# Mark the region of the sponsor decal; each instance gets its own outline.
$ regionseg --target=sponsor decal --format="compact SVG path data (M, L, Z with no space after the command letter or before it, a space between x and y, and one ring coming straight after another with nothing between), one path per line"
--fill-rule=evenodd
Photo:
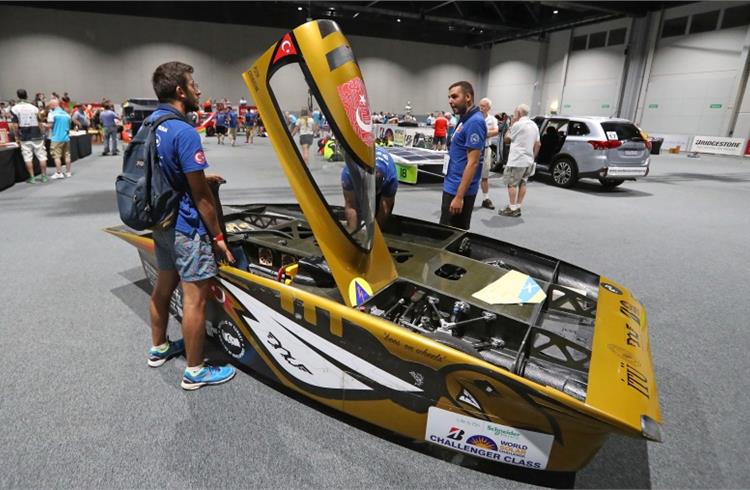
M357 276L349 283L349 299L353 306L357 306L367 301L372 296L373 292L372 288L366 280Z
M459 123L454 132L456 134L460 133L462 129L463 125L463 123Z
M321 388L369 391L373 389L352 376L348 372L356 373L363 380L381 385L397 391L408 392L423 392L421 389L395 376L342 348L320 337L311 331L287 317L281 314L228 281L220 279L221 283L248 311L252 311L255 318L243 316L244 321L256 337L267 346L268 351L280 368L293 378L309 385ZM346 367L346 372L328 360L333 359ZM301 364L305 369L300 368Z
M624 293L618 288L608 283L601 283L601 286L605 289L614 294L621 295Z
M367 145L372 145L374 140L373 135L373 129L366 89L362 78L354 78L346 82L337 86L337 91L343 105L351 126L362 142Z
M616 131L607 131L606 134L608 140L619 140L619 138Z
M226 296L222 288L217 285L212 283L209 287L211 293L215 300L220 303L224 304L226 300Z
M206 164L206 160L204 152L200 150L195 153L194 159L196 163L200 165L205 165Z
M281 41L279 42L277 50L272 63L276 64L275 63L284 57L298 54L296 49L289 33L288 33L283 36Z
M483 412L483 410L479 403L476 399L467 389L462 387L462 389L457 398L459 401L469 405Z
M466 444L468 444L480 448L494 451L498 451L498 446L493 440L488 437L481 435L475 435L470 437L466 440Z
M695 136L691 145L691 151L695 152L706 153L732 155L741 155L745 148L745 139L737 138L706 136Z
M244 339L236 326L231 321L224 320L219 323L218 329L220 341L226 352L236 359L240 359L244 356L246 349Z
M554 439L552 435L505 426L462 415L435 407L429 407L425 439L429 442L464 453L495 461L528 468L541 470L546 468Z
M409 374L413 377L415 386L422 386L424 381L424 376L421 374L411 370Z

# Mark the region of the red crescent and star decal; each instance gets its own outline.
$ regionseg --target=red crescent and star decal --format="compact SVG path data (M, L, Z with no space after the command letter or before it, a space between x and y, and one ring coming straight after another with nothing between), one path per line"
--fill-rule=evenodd
M201 150L197 152L196 152L194 157L195 163L199 164L200 165L204 165L206 164L206 160L204 152Z
M272 63L276 63L280 59L290 55L296 55L297 51L292 41L291 37L289 33L286 33L283 37L279 44Z
M367 95L365 85L361 78L354 78L336 87L341 100L346 112L351 126L355 131L360 139L367 145L372 145L374 140L372 132L372 123Z

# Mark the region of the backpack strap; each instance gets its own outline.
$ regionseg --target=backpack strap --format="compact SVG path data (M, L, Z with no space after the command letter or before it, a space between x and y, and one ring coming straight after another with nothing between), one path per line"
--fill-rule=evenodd
M145 181L147 196L151 196L151 188L152 176L154 171L155 165L158 165L158 156L155 141L155 132L160 124L168 120L181 120L189 124L185 117L171 112L155 119L145 121L143 125L148 128L148 133L145 140L145 157L148 164L145 167ZM170 184L172 184L170 179Z

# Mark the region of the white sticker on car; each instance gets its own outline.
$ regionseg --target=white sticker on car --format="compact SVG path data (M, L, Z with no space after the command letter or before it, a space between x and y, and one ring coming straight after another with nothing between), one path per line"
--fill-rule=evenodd
M619 140L619 138L616 132L614 131L607 131L606 133L608 140Z
M435 407L429 407L425 438L427 441L465 453L491 460L528 468L542 470L546 468L554 439L552 435L500 425Z

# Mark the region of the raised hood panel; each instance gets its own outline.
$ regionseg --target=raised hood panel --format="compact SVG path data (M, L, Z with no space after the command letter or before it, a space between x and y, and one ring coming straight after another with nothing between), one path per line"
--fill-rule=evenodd
M343 165L362 178L362 187L359 192L361 215L374 215L374 196L367 193L369 180L374 187L373 171L375 166L374 141L366 91L360 70L348 42L334 22L324 20L309 22L284 35L279 41L269 48L243 76L291 187L311 227L343 298L350 306L358 304L390 283L397 277L396 269L380 230L373 219L364 219L359 227L351 227L346 219L334 214L303 159L282 109L283 101L278 100L274 91L274 75L291 65L300 70L315 106L319 106L345 156Z

